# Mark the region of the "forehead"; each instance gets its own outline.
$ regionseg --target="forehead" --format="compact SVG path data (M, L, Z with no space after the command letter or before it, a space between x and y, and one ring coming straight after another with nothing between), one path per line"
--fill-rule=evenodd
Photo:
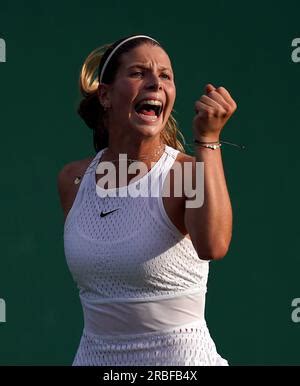
M172 70L171 62L169 57L165 51L159 46L154 46L150 44L144 44L134 48L127 53L122 54L121 62L125 68L127 68L136 63L152 66L155 65L170 68L168 69Z

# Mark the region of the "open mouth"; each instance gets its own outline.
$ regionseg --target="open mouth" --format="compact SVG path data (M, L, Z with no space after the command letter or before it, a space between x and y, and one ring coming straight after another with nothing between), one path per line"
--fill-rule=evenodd
M140 117L147 120L155 120L160 117L161 114L163 110L163 103L157 100L143 100L135 105L135 110Z

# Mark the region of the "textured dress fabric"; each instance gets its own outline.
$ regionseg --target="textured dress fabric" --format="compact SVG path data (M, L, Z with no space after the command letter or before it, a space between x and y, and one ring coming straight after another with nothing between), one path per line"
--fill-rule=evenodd
M179 151L165 144L165 152L150 170L137 180L118 188L103 189L96 181L97 166L104 149L98 152L84 174L72 207L67 216L64 227L64 249L67 263L74 280L78 287L84 315L84 327L78 348L72 366L199 366L203 365L216 366L225 366L229 363L219 355L214 342L210 335L204 316L205 299L210 261L200 259L190 239L184 237L171 221L164 208L162 197L162 187ZM127 194L131 187L143 194L137 196Z

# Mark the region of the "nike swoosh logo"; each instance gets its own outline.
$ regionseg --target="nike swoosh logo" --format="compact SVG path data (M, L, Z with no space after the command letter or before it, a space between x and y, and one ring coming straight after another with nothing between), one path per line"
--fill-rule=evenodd
M100 216L100 217L104 217L107 216L107 215L112 213L120 209L121 208L117 208L110 211L106 212L101 211Z

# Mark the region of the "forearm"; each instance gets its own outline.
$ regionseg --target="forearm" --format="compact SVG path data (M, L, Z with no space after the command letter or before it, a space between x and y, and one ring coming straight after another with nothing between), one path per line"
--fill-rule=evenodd
M202 206L193 208L186 208L186 219L188 231L200 257L216 259L222 257L226 254L230 244L232 233L232 209L229 194L227 188L224 172L222 158L222 150L218 149L214 150L205 148L197 145L195 157L197 162L204 162L204 202Z

